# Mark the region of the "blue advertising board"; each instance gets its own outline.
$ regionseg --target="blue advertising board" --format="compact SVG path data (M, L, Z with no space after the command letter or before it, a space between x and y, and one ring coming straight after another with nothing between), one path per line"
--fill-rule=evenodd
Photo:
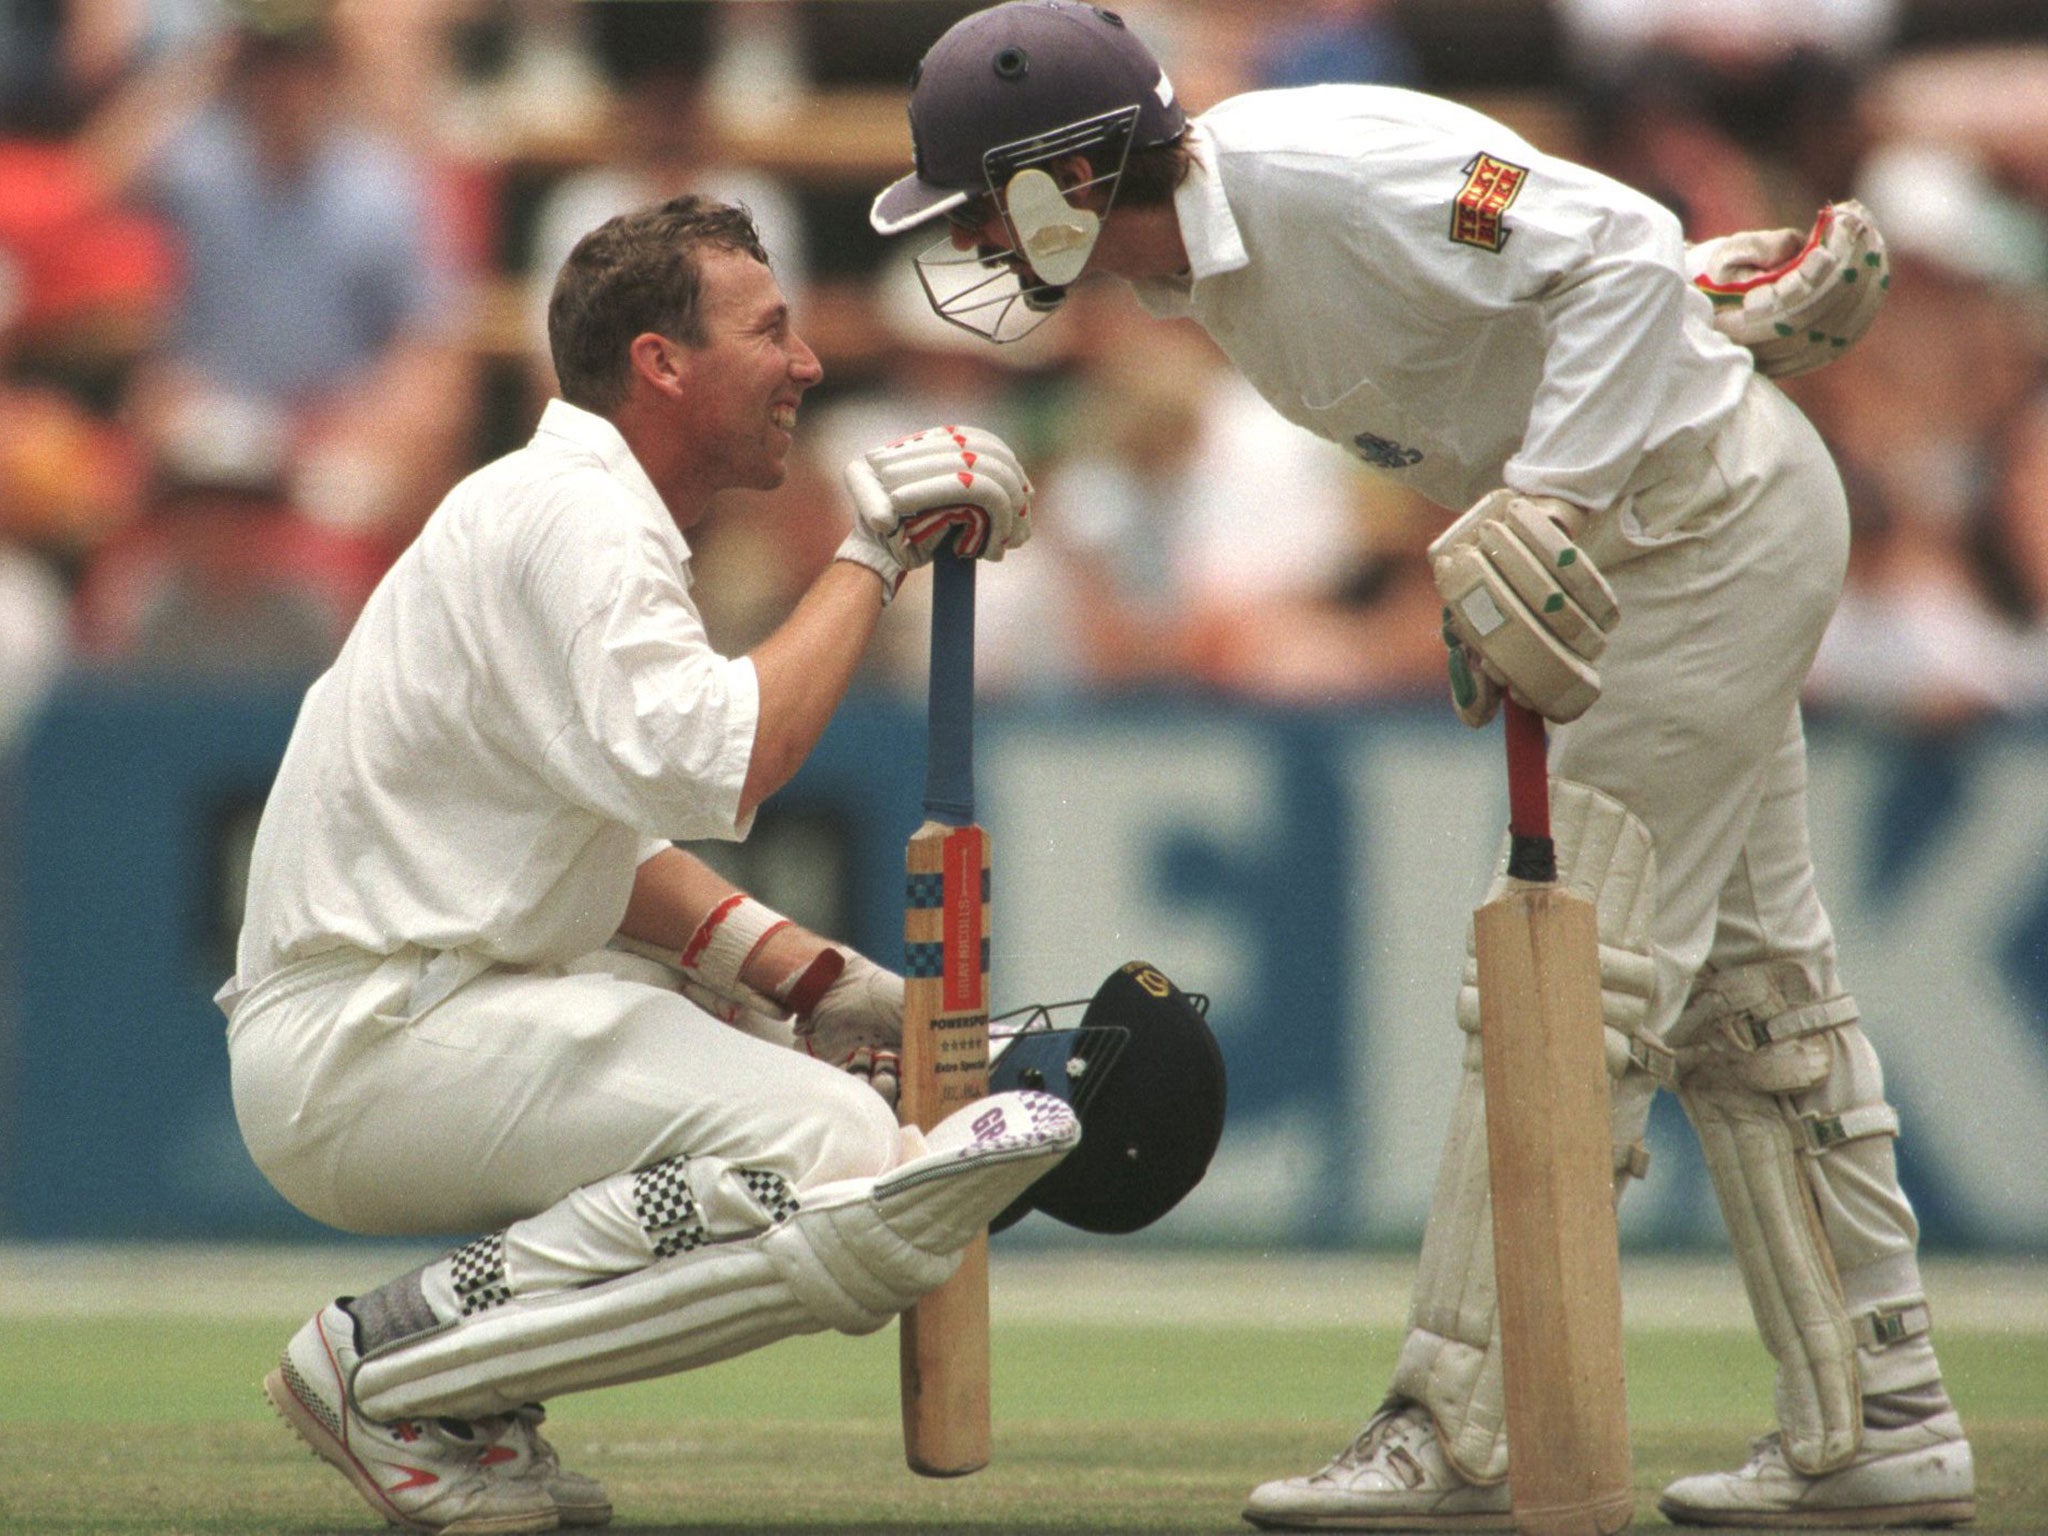
M1506 811L1497 737L1468 732L1435 708L1284 712L1200 698L985 704L978 761L981 815L995 842L997 1008L1085 998L1118 963L1141 957L1210 999L1230 1078L1230 1121L1210 1179L1144 1241L1195 1244L1407 1246L1419 1235L1459 1067L1453 1005L1469 911L1481 893ZM16 768L5 889L14 953L0 966L13 1038L0 1056L0 1235L47 1237L288 1237L322 1231L273 1195L243 1153L229 1103L222 1020L209 999L230 968L243 853L296 708L296 698L83 682L64 688L38 723ZM2048 1242L2048 1181L2024 1150L2048 1145L2048 722L2025 721L1933 743L1822 722L1812 728L1813 839L1845 966L1904 1122L1902 1169L1932 1245L2015 1251ZM899 959L902 842L920 815L922 713L888 697L853 698L808 765L739 847L704 850L769 900L893 964ZM1682 1117L1667 1100L1652 1119L1650 1175L1623 1206L1624 1237L1642 1248L1719 1242L1718 1218ZM1028 1221L1005 1241L1066 1240L1060 1228Z

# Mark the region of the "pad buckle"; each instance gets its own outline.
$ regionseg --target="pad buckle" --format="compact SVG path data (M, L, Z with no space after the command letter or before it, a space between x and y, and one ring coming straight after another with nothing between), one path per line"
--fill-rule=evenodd
M1880 1350L1929 1332L1931 1325L1931 1316L1925 1298L1914 1298L1886 1306L1876 1306L1856 1318L1856 1330L1859 1342L1865 1349Z

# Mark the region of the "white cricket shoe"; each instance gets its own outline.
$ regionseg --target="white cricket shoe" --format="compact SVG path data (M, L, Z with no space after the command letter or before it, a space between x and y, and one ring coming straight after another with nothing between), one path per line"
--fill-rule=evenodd
M1353 1442L1315 1474L1265 1483L1252 1490L1243 1517L1262 1529L1354 1530L1504 1530L1513 1528L1507 1484L1478 1485L1465 1481L1444 1459L1429 1412L1417 1404L1392 1398L1373 1415Z
M546 1414L541 1404L534 1403L484 1422L498 1431L479 1459L482 1466L499 1468L510 1480L539 1485L555 1506L562 1526L602 1526L612 1519L613 1507L607 1491L596 1479L564 1469L554 1446L539 1433Z
M292 1429L321 1458L336 1468L380 1516L403 1529L447 1536L494 1536L556 1529L559 1518L556 1504L539 1482L521 1481L487 1471L482 1458L493 1442L482 1434L461 1435L436 1420L371 1421L357 1411L347 1389L357 1361L354 1320L339 1304L329 1304L306 1323L290 1341L278 1367L265 1378L264 1392Z
M1937 1526L1970 1521L1975 1514L1973 1456L1956 1413L1947 1410L1920 1422L1889 1429L1865 1427L1859 1456L1840 1471L1814 1476L1799 1472L1787 1462L1778 1432L1754 1440L1751 1459L1740 1470L1693 1475L1672 1483L1659 1498L1659 1510L1674 1523L1762 1528Z

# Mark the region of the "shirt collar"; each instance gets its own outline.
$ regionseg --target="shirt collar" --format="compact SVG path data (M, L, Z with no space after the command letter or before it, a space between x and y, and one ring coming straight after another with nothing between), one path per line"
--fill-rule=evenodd
M1250 261L1218 171L1218 156L1213 134L1198 120L1189 126L1188 138L1196 163L1174 193L1173 205L1189 263L1188 272L1180 277L1146 280L1134 285L1146 307L1156 313L1187 314L1193 286L1205 278L1243 268Z
M536 447L546 438L593 456L601 467L656 515L656 522L679 547L679 557L687 575L690 548L669 509L615 424L601 416L555 397L547 403L534 434Z

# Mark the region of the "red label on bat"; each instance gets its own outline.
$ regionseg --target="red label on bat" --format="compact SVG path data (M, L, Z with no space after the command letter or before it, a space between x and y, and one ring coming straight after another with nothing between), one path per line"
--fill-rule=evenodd
M960 828L946 835L942 847L943 891L942 903L943 945L942 1007L949 1012L985 1009L982 960L983 908L983 838L978 828Z

